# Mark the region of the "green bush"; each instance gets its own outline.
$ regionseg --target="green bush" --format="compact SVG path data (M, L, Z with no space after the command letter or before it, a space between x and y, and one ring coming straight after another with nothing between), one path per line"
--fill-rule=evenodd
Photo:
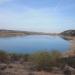
M51 70L51 64L50 66L51 59L50 54L47 52L38 52L33 54L32 53L31 59L34 64L36 64L37 71L38 70Z
M30 58L30 55L28 54L24 54L23 56L23 60L26 62L28 62Z
M57 59L59 59L61 57L61 53L58 51L51 51L53 52L48 53L50 52L37 52L33 54L32 53L31 60L35 65L36 63L36 67L38 71L39 70L51 71L53 66L57 66L58 65L57 62L58 64Z
M8 62L9 58L8 54L4 51L2 50L0 50L0 62L4 62L4 63Z

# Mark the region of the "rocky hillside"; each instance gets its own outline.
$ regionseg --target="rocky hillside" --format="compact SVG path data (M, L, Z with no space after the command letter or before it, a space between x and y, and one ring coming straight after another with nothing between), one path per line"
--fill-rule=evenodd
M70 36L75 36L75 30L69 30L62 32L61 35Z

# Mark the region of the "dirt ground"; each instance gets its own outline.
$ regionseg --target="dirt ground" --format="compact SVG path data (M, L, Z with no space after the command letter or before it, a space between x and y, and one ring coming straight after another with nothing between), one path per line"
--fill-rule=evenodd
M4 67L6 68L2 70L0 70L0 75L65 75L61 73L53 73L41 71L40 72L32 71L26 69L26 66L25 66L21 64L10 64L8 65L4 64L0 64L0 66ZM7 67L5 67L5 66L6 66ZM74 75L75 75L75 74L74 73Z

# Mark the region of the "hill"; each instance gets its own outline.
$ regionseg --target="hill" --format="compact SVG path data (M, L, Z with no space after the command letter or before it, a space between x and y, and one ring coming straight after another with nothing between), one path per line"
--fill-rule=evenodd
M75 30L69 30L62 32L61 35L68 36L75 36Z
M19 36L32 35L56 35L56 33L51 33L39 32L35 32L27 31L23 31L11 30L0 30L0 37L6 37L11 36L9 37L15 36Z

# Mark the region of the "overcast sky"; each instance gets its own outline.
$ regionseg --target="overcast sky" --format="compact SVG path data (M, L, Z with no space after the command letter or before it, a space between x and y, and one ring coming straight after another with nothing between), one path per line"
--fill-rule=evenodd
M0 29L10 29L14 30L12 29L18 30L33 31L48 32L58 32L69 29L75 29L75 0L0 0Z

